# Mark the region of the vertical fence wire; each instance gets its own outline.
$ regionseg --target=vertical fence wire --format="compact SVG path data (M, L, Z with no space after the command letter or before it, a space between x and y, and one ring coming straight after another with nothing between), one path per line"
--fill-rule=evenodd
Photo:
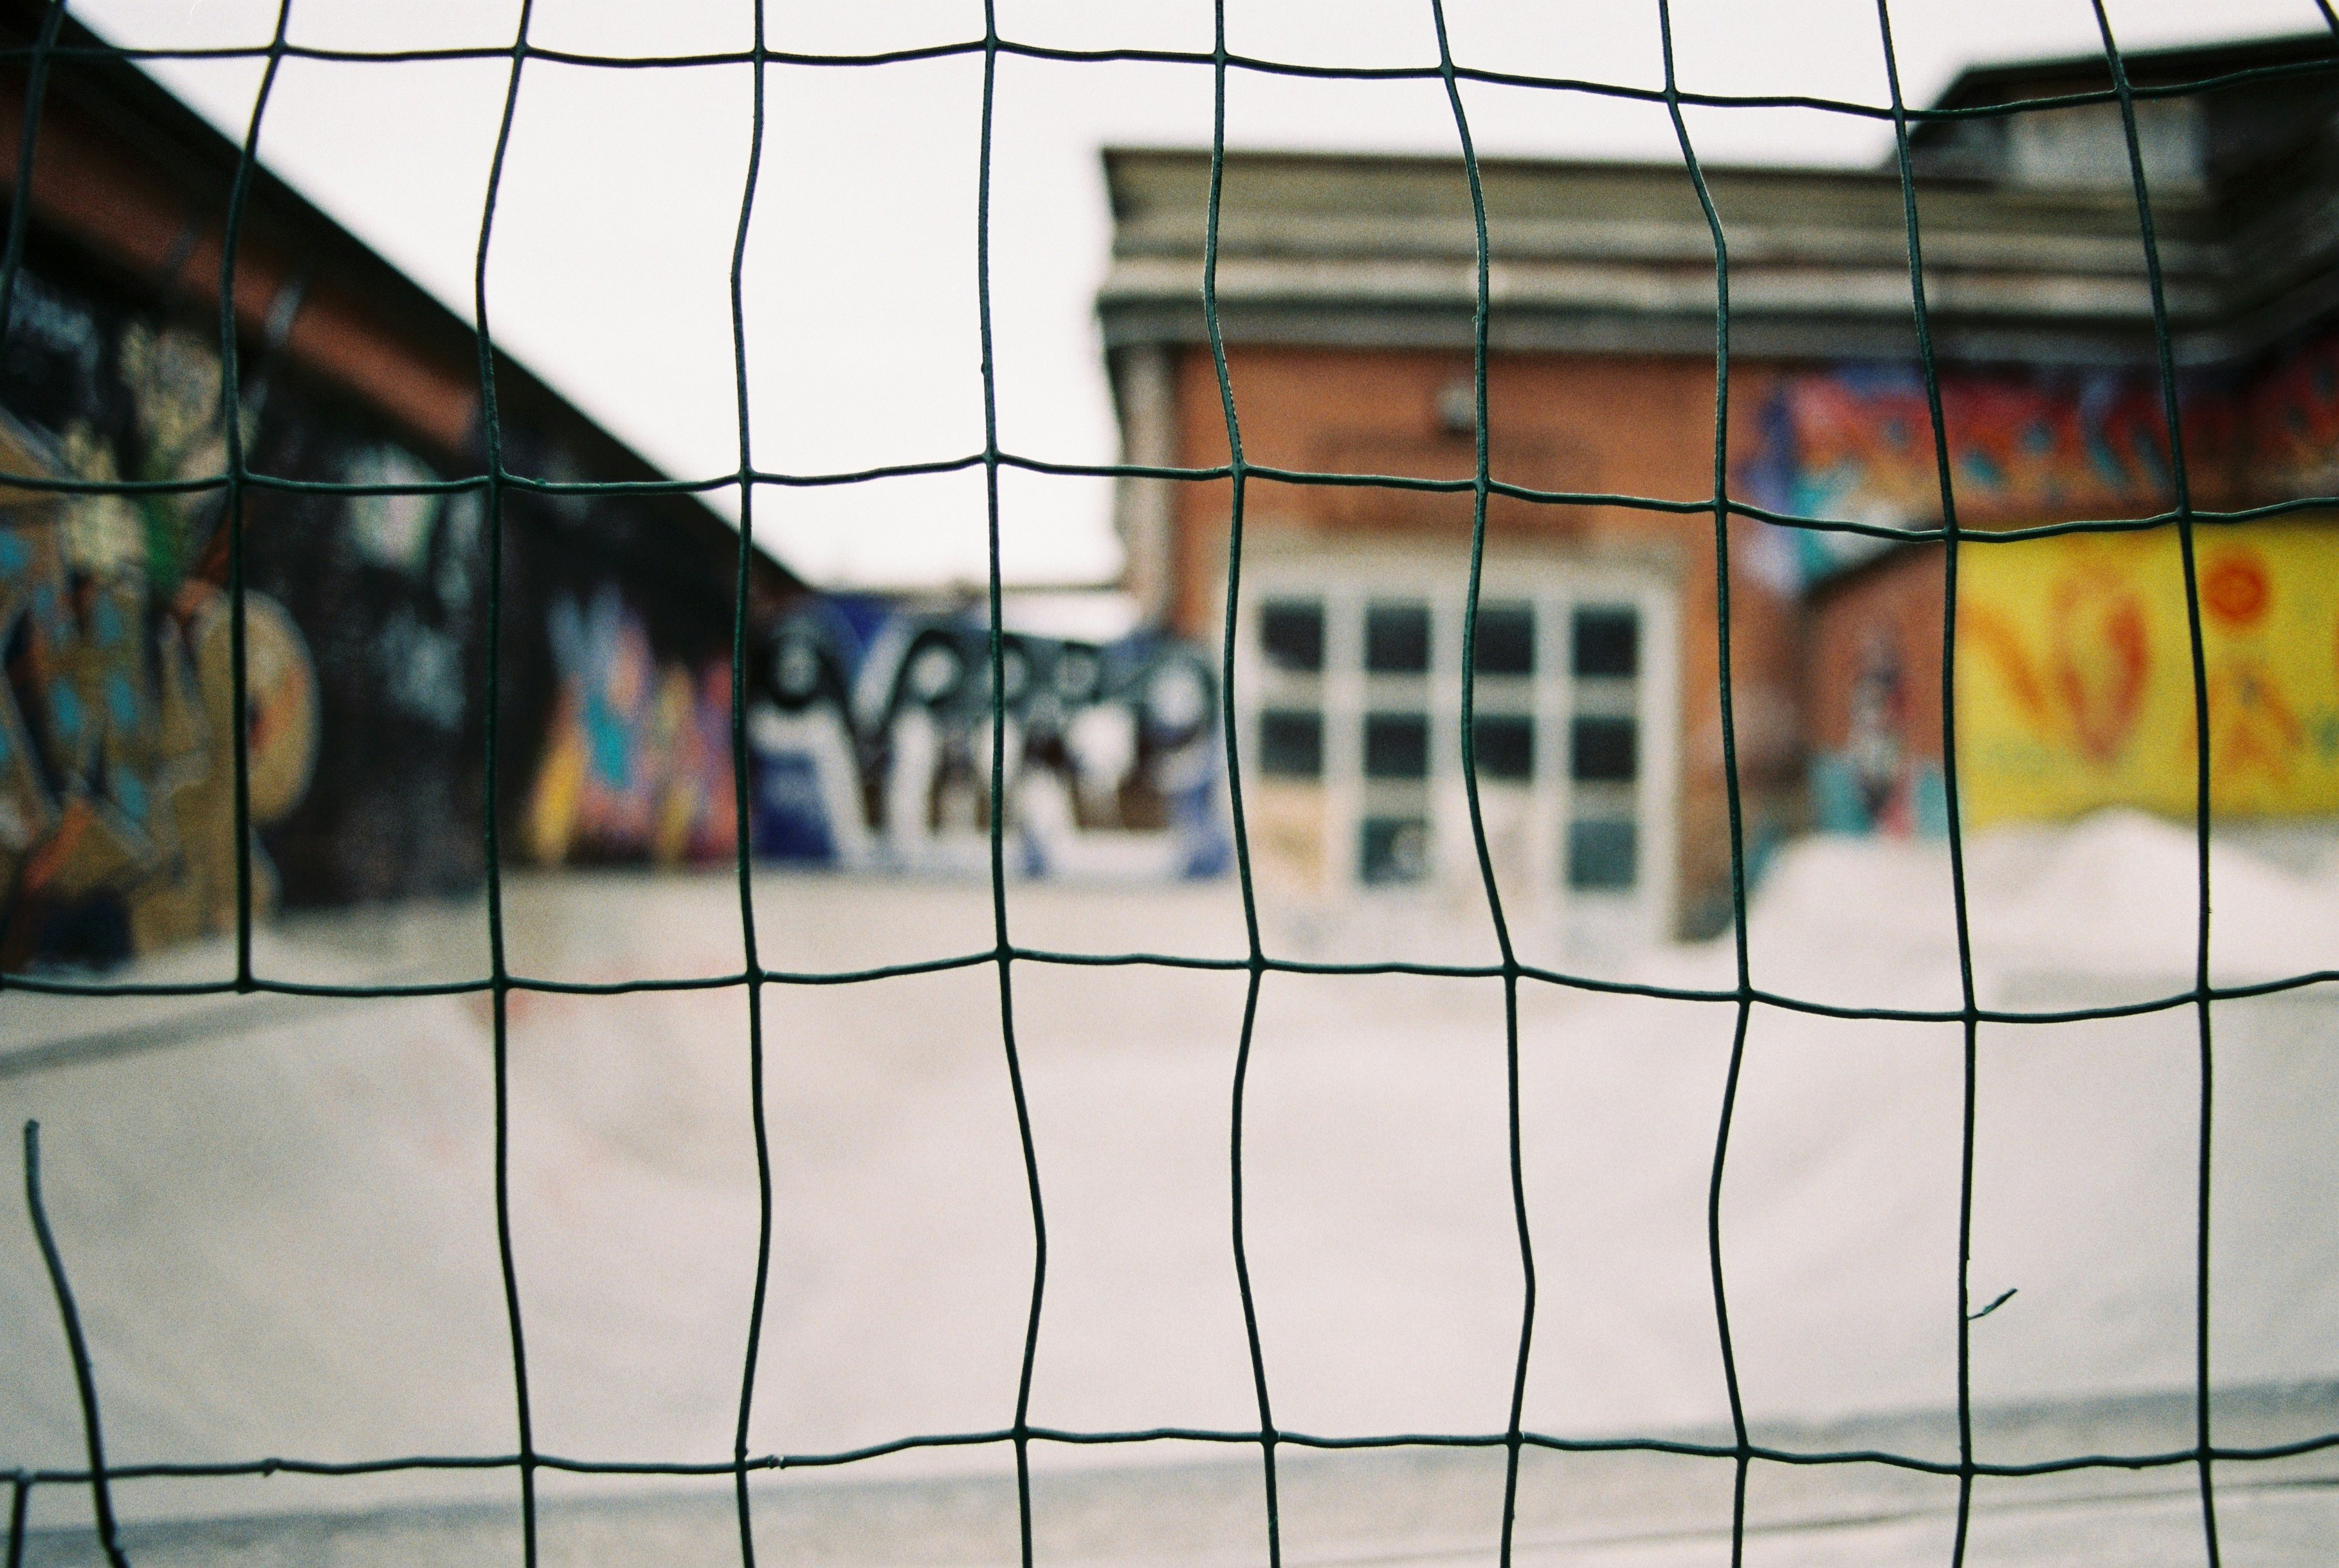
M1712 498L1715 584L1718 708L1729 837L1732 926L1738 989L1731 1049L1716 1131L1707 1198L1708 1254L1716 1328L1734 1440L1731 1545L1732 1568L1743 1563L1751 1445L1730 1318L1721 1218L1728 1151L1744 1064L1754 994L1751 965L1743 813L1733 698L1728 447L1731 352L1730 264L1727 237L1683 113L1669 0L1657 0L1666 106L1683 161L1708 229L1713 252L1716 295L1714 424Z
M1246 1231L1244 1139L1248 1082L1267 958L1262 938L1243 788L1237 677L1248 471L1219 302L1219 261L1225 174L1229 62L1225 0L1214 0L1212 67L1213 104L1201 286L1203 318L1229 450L1228 567L1221 633L1220 712L1236 864L1247 941L1245 997L1232 1080L1230 1115L1230 1242L1258 1415L1268 1568L1282 1568L1282 1539L1277 1432L1251 1277Z
M271 39L237 163L223 226L219 291L221 355L220 414L223 426L226 480L222 527L227 530L231 685L228 721L232 734L232 830L234 838L236 987L240 992L252 990L253 849L250 804L250 725L243 503L250 477L243 445L240 366L240 333L236 310L236 271L249 192L257 161L263 116L283 58L292 0L280 0Z
M29 1119L23 1129L24 1182L28 1214L58 1307L80 1404L95 1535L112 1568L127 1568L127 1559L120 1544L104 1444L99 1398L85 1335L63 1257L48 1218L42 1191L39 1123ZM29 1483L20 1474L11 1511L9 1553L12 1563L21 1555Z
M765 976L758 941L752 876L754 817L746 731L747 647L755 523L748 359L744 275L762 165L765 128L765 19L764 0L749 0L753 21L750 143L728 277L738 433L740 518L733 601L729 718L736 879L748 1028L749 1105L757 1182L757 1243L733 1448L735 1494L742 1562L748 1568L756 1564L748 1473L748 1446L771 1267L775 1198L765 1097Z
M507 498L508 488L489 304L489 270L493 227L528 54L534 0L521 1L474 259L473 294L482 443L487 468L488 565L482 825L491 974L495 1206L498 1258L511 1356L525 1568L535 1568L538 1557L537 1458L520 1292L514 1246L510 1182L511 1107L509 1032L511 975L508 962L500 840L501 789L503 585Z
M1030 1464L1030 1408L1045 1296L1048 1241L1039 1161L1016 1033L1004 853L1004 822L1007 806L1005 683L1006 670L1002 556L1001 461L990 255L993 138L999 44L994 0L985 0L978 181L976 270L984 443L982 451L987 533L988 657L990 724L988 846L1002 1040L1031 1212L1033 1244L1032 1282L1019 1374L1013 1428L1020 1552L1023 1568L1031 1568L1034 1550Z
M1455 64L1443 0L1430 0L1445 94L1451 112L1471 202L1475 277L1472 319L1473 511L1461 655L1459 746L1475 858L1500 952L1505 1017L1505 1110L1508 1175L1522 1276L1521 1313L1505 1433L1505 1479L1498 1549L1500 1568L1510 1568L1514 1552L1525 1400L1537 1300L1537 1277L1526 1198L1522 1124L1518 991L1520 966L1485 832L1476 746L1475 699L1476 655L1491 480L1488 378L1491 302L1491 253L1484 181Z
M35 1481L27 1472L19 1469L11 1478L8 1525L4 1561L6 1568L22 1568L30 1500ZM105 1473L102 1464L93 1464L93 1479L103 1477Z
M1752 1464L1878 1464L1958 1482L1952 1568L1967 1559L1975 1479L2182 1464L2196 1474L2207 1563L2220 1563L2215 1464L2339 1450L2339 1431L2254 1450L2214 1445L2210 1315L2215 1000L2339 980L2329 971L2220 992L2210 971L2211 711L2196 549L2196 528L2333 503L2314 497L2227 514L2195 506L2163 265L2136 104L2170 90L2135 84L2101 0L2091 0L2111 89L1983 110L1913 110L1904 99L1888 0L1876 3L1890 105L1791 101L1890 123L1917 346L1941 513L1938 528L1770 515L1730 497L1732 330L1730 242L1684 108L1781 104L1691 93L1678 79L1670 0L1656 0L1664 81L1661 92L1487 72L1456 61L1443 0L1428 0L1438 61L1419 70L1336 69L1256 60L1229 48L1225 0L1214 0L1211 51L1068 51L1004 39L989 0L982 39L943 48L822 60L770 50L762 0L753 0L753 45L732 54L646 60L558 55L575 64L745 66L752 75L750 143L727 271L738 440L736 471L675 488L735 488L741 504L729 640L731 782L742 972L703 983L743 986L758 1199L757 1251L729 1460L624 1463L540 1455L535 1443L511 1200L510 992L562 986L514 974L508 953L500 830L504 735L502 620L508 498L517 489L617 495L645 488L622 483L545 486L509 468L487 295L493 228L528 57L533 4L523 0L511 45L430 56L502 59L508 67L472 269L482 473L439 488L476 489L486 498L482 843L490 971L483 981L440 987L299 986L256 971L243 508L256 488L332 494L357 488L257 473L245 449L238 271L267 108L283 61L309 53L291 41L291 0L280 0L265 47L202 53L262 62L222 228L218 307L224 463L212 481L224 501L236 882L235 975L222 986L124 986L9 974L9 987L82 993L291 990L349 997L482 990L492 999L495 1212L518 1447L509 1455L109 1465L90 1349L40 1187L38 1125L25 1127L26 1206L57 1302L80 1400L87 1468L18 1470L11 1479L6 1563L22 1561L36 1487L87 1484L100 1550L123 1563L112 1490L123 1478L494 1468L518 1472L523 1562L538 1561L537 1471L730 1477L742 1563L755 1563L750 1470L853 1463L909 1449L1002 1443L1013 1450L1020 1561L1035 1561L1031 1445L1194 1441L1256 1447L1262 1471L1268 1568L1283 1563L1279 1451L1418 1446L1504 1450L1499 1561L1515 1557L1524 1450L1693 1455L1732 1464L1731 1562L1744 1560ZM757 936L748 724L757 488L806 479L758 469L752 442L745 273L766 136L766 66L775 60L861 65L944 55L981 56L975 262L983 424L981 452L913 470L982 469L985 485L991 947L962 957L835 975L767 970ZM751 1455L749 1439L772 1270L775 1205L763 1006L767 984L852 982L981 964L996 970L1002 1042L1031 1217L1032 1268L1012 1425L1000 1430L918 1435L840 1454ZM1245 1116L1260 998L1268 972L1355 974L1394 971L1502 981L1510 1195L1524 1287L1505 1426L1499 1432L1311 1435L1277 1426L1246 1238ZM1520 962L1486 831L1478 773L1475 668L1490 501L1497 493L1542 506L1630 506L1711 518L1722 781L1727 820L1734 986L1725 991L1595 982ZM2172 528L2184 575L2194 722L2195 921L2192 989L2147 1004L2022 1012L1980 1007L1974 966L1957 748L1959 564L1966 547L2066 531ZM1472 503L1458 738L1473 851L1501 960L1497 965L1315 962L1271 955L1262 933L1244 790L1238 676L1248 484L1260 472L1280 481L1468 492ZM1008 917L1005 830L1011 795L1002 469L1227 486L1228 556L1219 684L1227 794L1247 942L1242 960L1058 954L1016 947ZM1755 1444L1750 1435L1731 1324L1721 1211L1752 1014L1758 1004L1821 1016L1959 1024L1962 1058L1955 1464L1889 1452L1813 1454ZM1942 546L1942 764L1960 992L1957 1010L1839 1007L1760 991L1751 965L1746 833L1731 654L1732 518ZM2193 1443L2167 1453L2067 1455L2021 1465L1986 1462L1975 1452L1972 1355L1972 1297L1979 1025L2128 1018L2184 1008L2195 1013L2198 1076L2194 1229ZM1258 1418L1254 1430L1066 1431L1032 1424L1031 1397L1047 1283L1048 1238L1035 1135L1016 1034L1014 965L1100 961L1244 971L1245 998L1229 1104L1229 1235ZM1445 94L1471 201L1473 470L1467 483L1268 469L1246 457L1219 289L1231 72L1438 82ZM2083 103L2117 107L2142 245L2174 504L2166 515L1978 532L1960 524L1928 281L1913 131L1928 120ZM1463 88L1480 80L1662 104L1714 255L1714 388L1712 496L1683 506L1646 498L1536 492L1496 479L1491 460L1489 374L1494 265L1486 191ZM1229 450L1222 468L1051 465L1002 448L992 311L993 136L1002 56L1080 63L1134 57L1209 67L1214 94L1199 304ZM1525 1408L1537 1300L1523 1139L1519 986L1524 980L1729 1006L1733 1025L1706 1195L1706 1257L1732 1434L1728 1445L1640 1436L1588 1441L1529 1431ZM33 214L36 144L67 7L52 0L25 51L25 116L0 272L0 325L10 324ZM5 476L13 489L139 494L152 483ZM2339 13L2315 0L2334 34Z
M1956 1412L1960 1465L1950 1568L1963 1568L1969 1545L1975 1461L1971 1379L1972 1304L1970 1284L1976 1153L1979 1021L1957 754L1957 634L1960 537L1948 431L1927 295L1921 232L1909 127L1888 1L1876 0L1880 38L1893 113L1894 158L1902 208L1913 315L1944 536L1940 690L1942 767L1951 898L1961 1002L1961 1108L1958 1232L1956 1350Z
M2222 1553L2216 1510L2211 1399L2211 1240L2214 1054L2210 984L2212 735L2192 497L2161 256L2128 73L2102 0L2093 0L2093 8L2117 102L2148 283L2157 374L2176 510L2175 523L2184 582L2195 736L2196 935L2193 997L2197 1026L2197 1134L2195 1271L2195 1400L2196 1462L2206 1552L2209 1568L2219 1568Z
M94 1385L77 1312L39 1189L38 1122L28 1120L23 1130L25 1193L29 1219L56 1296L82 1406L94 1527L102 1550L117 1568L123 1560L116 1540ZM16 170L4 251L0 250L0 342L4 342L13 322L15 291L31 214L38 140L48 72L65 9L65 0L48 0L29 60ZM5 1568L21 1568L35 1476L20 1468L12 1479ZM0 973L0 990L5 990L8 977Z

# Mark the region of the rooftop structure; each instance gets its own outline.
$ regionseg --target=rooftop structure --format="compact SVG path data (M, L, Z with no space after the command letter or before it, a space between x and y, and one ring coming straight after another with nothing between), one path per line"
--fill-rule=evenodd
M2119 111L2099 57L1976 68L1960 76L1935 108L1973 117L1920 121L1910 133L1935 349L1946 360L2100 365L2151 362L2152 308ZM2129 75L2142 93L2272 71L2197 94L2140 98L2136 108L2179 363L2219 363L2259 350L2339 303L2339 83L2328 35L2128 55ZM1225 155L1217 285L1227 342L1467 349L1475 294L1474 208L1462 163L1452 157L1229 152ZM1490 249L1490 345L1500 351L1712 353L1715 307L1712 236L1683 163L1480 159ZM1916 352L1900 180L1891 163L1872 169L1702 168L1730 246L1732 350L1748 356L1898 357ZM1115 224L1112 264L1097 301L1108 351L1205 341L1199 295L1210 161L1203 150L1112 149L1104 157ZM2018 104L2072 97L2096 100L2018 113Z

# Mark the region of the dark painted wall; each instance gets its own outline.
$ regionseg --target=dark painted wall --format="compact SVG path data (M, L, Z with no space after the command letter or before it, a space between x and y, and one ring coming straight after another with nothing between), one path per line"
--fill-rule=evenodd
M466 889L481 877L488 505L479 488L424 494L467 455L429 454L362 407L301 376L259 342L242 350L241 425L251 470L276 479L409 488L403 494L314 494L254 483L243 497L259 905L320 905ZM201 489L127 494L0 494L0 642L9 675L0 713L0 957L9 966L103 962L232 923L232 750L226 734L224 493ZM716 521L678 498L551 497L508 489L504 512L502 802L513 858L617 860L729 853L728 666L732 575ZM0 365L0 407L12 419L10 467L81 480L180 481L217 476L225 463L216 317L167 309L89 257L36 236L20 274ZM521 419L507 424L507 469L555 481L607 478L566 443ZM604 791L562 818L558 800L580 750Z

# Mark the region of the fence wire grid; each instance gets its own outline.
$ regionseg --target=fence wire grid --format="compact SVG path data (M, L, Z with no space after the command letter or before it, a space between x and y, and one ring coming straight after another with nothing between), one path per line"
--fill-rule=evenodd
M237 419L226 419L224 471L197 479L123 480L0 475L16 491L79 494L224 493L233 712L248 715L242 497L254 488L344 495L483 494L488 510L484 857L490 973L455 982L342 985L271 978L254 970L249 725L234 724L235 972L232 981L163 983L9 973L5 988L91 997L267 992L354 999L485 992L492 1001L496 1215L518 1443L512 1451L330 1462L279 1456L216 1463L108 1464L89 1348L41 1190L37 1123L24 1127L25 1192L76 1378L88 1464L14 1473L5 1562L22 1561L35 1489L87 1486L96 1538L110 1563L125 1564L112 1487L136 1479L509 1469L518 1478L524 1562L538 1561L537 1473L734 1477L741 1561L757 1561L749 1480L759 1471L844 1466L909 1450L1006 1445L1014 1452L1021 1563L1033 1562L1031 1446L1191 1442L1257 1449L1264 1474L1266 1559L1279 1568L1278 1449L1485 1448L1506 1451L1499 1561L1511 1563L1522 1451L1637 1452L1712 1459L1734 1468L1731 1563L1743 1559L1752 1466L1884 1465L1959 1480L1952 1565L1965 1561L1974 1481L2100 1470L2194 1469L2206 1563L2221 1562L2214 1468L2339 1449L2339 1430L2262 1448L2220 1446L2212 1438L2210 1364L2213 1003L2339 981L2339 970L2221 988L2210 980L2210 770L2207 683L2195 543L2198 528L2339 506L2339 497L2302 497L2225 511L2192 504L2161 261L2135 104L2339 69L2330 58L2246 68L2176 84L2133 84L2103 0L2090 0L2110 88L1941 110L1910 107L1902 95L1888 0L1876 4L1890 102L1691 92L1677 82L1669 0L1655 0L1663 89L1484 69L1454 58L1442 0L1426 0L1439 50L1434 65L1351 68L1247 56L1227 48L1226 4L1217 0L1210 52L1046 47L1002 36L989 0L981 38L878 53L812 54L767 48L764 0L749 0L755 44L744 52L608 56L532 45L528 0L509 46L360 51L290 42L292 0L281 0L265 46L146 49L60 43L64 0L50 0L35 43L0 52L26 70L25 118L0 276L0 322L8 321L25 247L44 89L56 62L256 59L264 62L228 202L219 281L222 408L238 406L237 252L269 96L285 59L380 64L494 58L509 64L472 272L484 471L426 484L300 481L252 469ZM758 492L981 468L986 480L992 800L1004 796L1000 470L1231 485L1230 537L1219 680L1236 865L1249 951L1243 958L1054 951L1016 944L1008 927L1003 812L987 814L992 946L952 956L848 971L788 971L762 966L752 898L745 682L749 579ZM1416 974L1501 981L1505 1003L1509 1175L1524 1297L1507 1422L1503 1431L1330 1435L1277 1426L1244 1239L1244 1095L1260 989L1268 974ZM773 1254L772 1132L764 1109L766 988L852 984L987 965L996 970L1004 1052L1031 1208L1034 1263L1012 1423L992 1430L917 1434L845 1451L752 1454L747 1444ZM730 731L743 970L712 977L582 981L526 977L508 965L498 810L503 499L514 489L557 495L736 491L740 522L731 646ZM1564 972L1521 962L1513 944L1481 813L1474 716L1475 643L1490 496L1555 508L1609 507L1712 517L1735 986L1677 988ZM757 1254L729 1459L630 1462L547 1454L533 1440L521 1281L514 1261L509 1181L508 1004L514 991L592 994L709 988L743 989L759 1203ZM1460 753L1477 868L1502 957L1497 964L1314 962L1269 953L1262 939L1244 805L1234 689L1246 488L1250 479L1470 494L1474 500L1461 669ZM2195 736L2196 935L2193 986L2153 1000L2062 1010L1987 1009L1977 1000L1955 745L1957 574L1961 549L2064 533L2174 530L2184 567ZM753 72L753 125L728 277L739 439L736 471L667 481L558 482L506 469L486 282L489 247L523 72L530 60L615 70L745 66ZM1960 1024L1963 1082L1957 1352L1959 1456L1955 1463L1883 1450L1809 1452L1752 1442L1732 1346L1720 1210L1749 1021L1757 1006L1849 1020ZM1962 1005L1950 1010L1842 1006L1763 990L1749 962L1747 853L1732 684L1730 528L1732 519L1943 546L1942 764ZM1975 1458L1970 1356L1970 1289L1978 1026L2068 1023L2189 1009L2197 1022L2198 1109L2194 1262L2194 1442L2169 1451L2077 1454L2018 1464ZM1442 83L1471 196L1475 230L1475 475L1464 479L1278 468L1247 461L1219 319L1217 281L1229 77L1236 72L1294 78ZM1047 1283L1047 1210L1015 1033L1015 971L1019 963L1240 970L1248 977L1230 1091L1231 1243L1258 1416L1256 1429L1061 1430L1028 1419ZM982 60L975 271L982 360L983 448L963 456L844 472L779 472L757 467L751 452L743 270L763 160L768 66L864 69L955 55ZM1930 321L1910 137L1914 125L2083 105L2117 104L2147 281L2173 507L2159 512L1976 532L1960 527ZM1701 500L1538 489L1494 478L1488 448L1489 245L1485 198L1461 88L1467 82L1663 104L1712 239L1715 282L1712 495ZM1231 460L1217 467L1057 463L1001 448L992 342L990 222L997 64L1003 55L1063 63L1148 62L1209 70L1215 98L1201 301ZM1732 1007L1735 1022L1707 1185L1706 1252L1733 1441L1561 1437L1522 1425L1538 1287L1521 1150L1519 988L1523 982ZM1911 304L1939 488L1939 526L1907 527L1766 510L1728 494L1731 250L1686 120L1683 108L1798 108L1890 123L1903 212ZM2335 36L2332 0L2314 1Z

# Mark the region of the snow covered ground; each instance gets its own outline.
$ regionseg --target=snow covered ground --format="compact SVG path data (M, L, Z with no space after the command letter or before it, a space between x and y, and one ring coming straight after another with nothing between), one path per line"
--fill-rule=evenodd
M492 1202L490 1032L483 998L99 1000L0 997L0 1111L43 1121L48 1200L85 1316L113 1463L509 1451L517 1444ZM1248 1243L1276 1424L1314 1435L1503 1429L1522 1298L1508 1175L1502 986L1495 980L1270 974L1263 984L1244 1140ZM1031 1221L1003 1060L997 970L982 965L855 985L774 985L765 1012L776 1207L772 1287L750 1448L801 1454L1012 1422L1031 1271ZM511 1200L538 1445L584 1458L727 1459L752 1282L756 1214L741 990L513 997ZM1971 1334L1983 1460L2185 1447L2192 1435L2197 1017L2187 1006L2110 1021L1980 1028L1972 1278L1976 1306L2017 1292ZM1884 1420L1893 1444L1953 1460L1961 1056L1958 1025L1835 1020L1762 1005L1751 1024L1722 1218L1739 1376L1756 1440L1822 1446ZM1258 1427L1229 1242L1229 1095L1244 979L1229 971L1018 963L1013 1002L1046 1208L1049 1268L1031 1415L1050 1427ZM1522 1129L1540 1296L1525 1425L1563 1435L1715 1433L1729 1421L1707 1263L1706 1194L1735 1009L1728 1003L1594 995L1528 981L1520 993ZM2219 1440L2265 1445L2339 1428L2339 984L2217 1003L2212 1364L2236 1397ZM1978 839L1969 863L1979 1002L2029 1010L2151 1001L2192 983L2193 846L2184 830L2117 815ZM1937 846L1813 839L1772 865L1750 922L1753 979L1762 990L1849 1006L1956 1009L1960 998L1946 858ZM514 970L579 980L722 973L740 962L729 878L521 878L509 891ZM454 1510L360 1531L386 1557L283 1544L349 1534L313 1519L251 1561L459 1561L508 1525L509 1474L123 1484L118 1504L134 1520L430 1504ZM834 971L977 951L992 940L987 888L772 875L755 885L766 964ZM1534 1461L1521 1514L1583 1562L1704 1562L1729 1506L1726 1462ZM1063 1502L1053 1560L1250 1560L1258 1543L1149 1534L1123 1551L1070 1524L1179 1509L1230 1486L1255 1530L1256 1460L1179 1470L1228 1453L1180 1446L1040 1451ZM2213 979L2224 986L2339 966L2339 865L2304 838L2217 846ZM852 1521L877 1504L945 1522L866 1561L1012 1560L1002 1449L903 1455L824 1483L761 1482L768 1507ZM1436 1521L1485 1513L1485 1456L1293 1463L1347 1523L1294 1561L1477 1555L1485 1540ZM1945 1559L1939 1483L1758 1466L1753 1505L1783 1562ZM78 1464L79 1412L45 1276L22 1218L0 1226L0 1467ZM1230 883L1139 892L1019 884L1009 898L1015 940L1045 949L1239 954L1240 911ZM261 944L264 973L340 980L481 973L484 925L473 906L291 923ZM1983 1484L2010 1563L2133 1528L2186 1562L2201 1550L2189 1469L2115 1504L2109 1481ZM714 1562L730 1549L719 1497L551 1477L579 1563L685 1516ZM1387 922L1271 922L1271 951L1490 959L1483 912ZM2270 1563L2339 1531L2332 1487L2252 1487L2272 1473L2226 1464L2232 1526ZM1631 977L1690 989L1735 984L1728 940L1636 960ZM197 1561L225 1540L154 1525L144 1560ZM86 1522L86 1493L40 1487L35 1527ZM218 972L217 949L172 954L148 976ZM840 1524L823 1561L883 1535ZM437 1556L418 1543L441 1524L472 1544ZM2285 1482L2339 1474L2308 1459Z

